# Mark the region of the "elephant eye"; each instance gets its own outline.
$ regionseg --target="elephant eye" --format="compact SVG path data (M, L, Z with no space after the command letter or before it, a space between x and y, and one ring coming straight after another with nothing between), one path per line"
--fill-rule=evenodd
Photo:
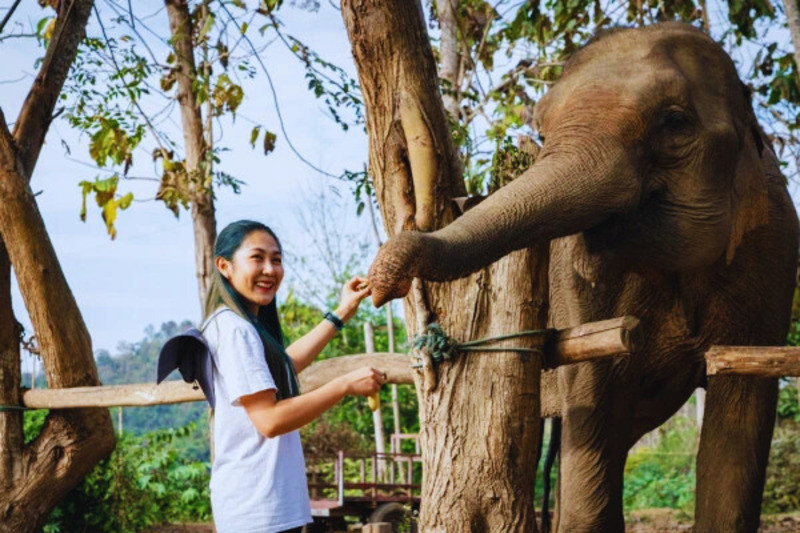
M662 116L659 125L659 129L668 133L677 133L681 132L691 125L691 119L686 113L680 110L670 109Z

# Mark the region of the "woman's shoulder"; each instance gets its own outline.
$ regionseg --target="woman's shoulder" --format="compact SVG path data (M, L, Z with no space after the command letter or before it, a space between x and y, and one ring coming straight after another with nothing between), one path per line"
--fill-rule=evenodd
M213 312L211 316L207 319L207 324L204 330L209 333L216 330L216 332L227 331L239 331L248 335L254 335L258 338L258 334L254 326L249 321L242 317L227 306L222 306Z

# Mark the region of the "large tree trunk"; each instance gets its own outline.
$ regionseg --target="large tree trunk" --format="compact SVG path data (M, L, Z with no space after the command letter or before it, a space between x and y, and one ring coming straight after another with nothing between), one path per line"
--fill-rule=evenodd
M0 254L0 375L0 399L4 405L20 405L19 328L11 310L9 258L12 265L39 343L48 385L53 388L99 385L88 332L59 264L28 184L51 120L55 104L84 33L93 2L88 0L60 4L55 30L38 75L15 124L13 137L0 111L0 234L7 247ZM113 450L114 438L110 416L106 409L77 409L51 412L39 436L29 446L22 448L22 418L18 411L0 412L0 531L19 532L34 531L41 527L51 510L91 468Z
M178 94L185 147L185 167L189 177L189 193L194 230L196 271L201 310L202 309L213 271L214 251L214 244L216 236L216 225L210 169L210 162L206 157L209 147L205 141L203 123L200 109L193 86L198 80L194 56L194 44L192 38L192 24L187 0L166 0L172 42L178 67L177 78Z
M533 492L539 431L539 356L509 351L487 354L467 353L415 377L420 403L424 473L420 530L425 531L535 531ZM441 228L455 217L452 199L466 194L457 155L452 143L436 81L437 75L419 2L408 0L381 1L345 0L342 9L357 65L368 118L370 172L389 236L406 229L429 231ZM541 250L520 250L469 277L446 283L414 282L414 288L405 302L409 334L419 333L427 323L438 322L449 336L462 341L545 326L547 283L546 246ZM534 338L509 340L503 347L541 347Z
M20 338L21 328L12 312L10 287L11 281L11 266L4 244L0 241L0 405L11 406L20 405L21 370L20 365ZM19 463L23 448L22 410L10 410L5 412L0 412L0 500L12 488L19 469Z

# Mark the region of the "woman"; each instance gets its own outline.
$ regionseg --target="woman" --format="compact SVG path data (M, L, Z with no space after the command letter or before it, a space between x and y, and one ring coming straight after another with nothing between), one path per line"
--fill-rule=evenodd
M229 224L218 236L215 248L215 271L206 301L204 335L209 345L214 364L213 379L216 401L214 431L215 456L210 484L213 515L218 533L267 533L299 530L311 520L304 462L298 429L316 418L347 394L368 396L376 393L385 381L385 374L371 368L363 368L339 377L310 393L300 394L296 374L311 364L323 348L355 313L360 303L370 292L369 288L360 288L367 280L356 276L345 284L338 308L310 332L284 350L275 297L284 275L280 243L274 233L262 223L244 220Z

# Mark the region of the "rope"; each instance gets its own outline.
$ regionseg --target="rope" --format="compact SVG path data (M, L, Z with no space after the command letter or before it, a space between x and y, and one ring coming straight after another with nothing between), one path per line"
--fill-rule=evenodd
M502 352L507 351L525 353L541 353L541 349L524 347L493 347L484 345L508 339L542 335L549 331L546 329L526 330L514 333L496 336L460 343L447 336L439 324L431 323L427 327L425 332L414 336L413 345L418 351L423 349L429 353L433 362L437 363L453 358L458 351L489 352Z
M16 405L0 405L0 412L24 411L30 410L34 410L34 409L22 406Z

